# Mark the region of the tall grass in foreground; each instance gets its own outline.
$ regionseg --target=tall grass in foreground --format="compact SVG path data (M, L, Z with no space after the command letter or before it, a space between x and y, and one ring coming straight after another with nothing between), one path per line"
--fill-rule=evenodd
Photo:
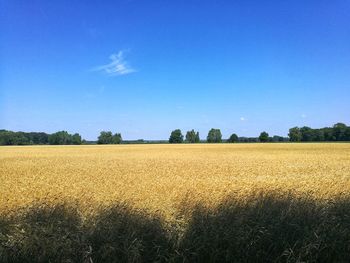
M166 261L177 262L349 262L350 254L350 199L339 198L331 201L318 202L309 198L277 193L264 194L260 193L244 200L237 200L233 197L229 197L217 207L208 209L199 204L193 207L184 203L179 214L187 222L176 227L167 225L163 219L140 210L135 210L124 204L118 204L105 208L95 216L90 218L83 218L74 206L60 205L50 207L39 205L18 216L9 218L5 217L0 218L0 262L162 262Z

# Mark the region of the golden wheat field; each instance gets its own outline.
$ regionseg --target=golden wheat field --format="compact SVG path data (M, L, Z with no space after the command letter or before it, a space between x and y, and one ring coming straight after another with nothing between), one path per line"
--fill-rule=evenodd
M200 202L209 206L217 203L228 195L241 199L257 191L293 192L294 194L311 196L316 199L331 199L337 196L350 196L350 144L342 143L321 143L299 144L286 143L282 144L217 144L147 145L71 146L46 146L0 147L0 213L8 214L36 203L52 204L66 202L78 204L82 212L93 212L102 207L119 201L126 202L136 208L142 208L161 215L168 219L173 218L180 204L186 202L194 204Z

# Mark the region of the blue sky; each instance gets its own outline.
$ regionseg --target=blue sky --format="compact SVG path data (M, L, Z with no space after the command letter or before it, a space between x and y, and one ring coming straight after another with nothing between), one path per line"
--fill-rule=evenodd
M270 134L287 135L289 128L295 126L325 127L338 122L350 123L350 1L291 1L201 1L197 0L175 1L36 1L1 0L0 17L0 128L13 130L54 132L60 130L79 133L86 139L96 139L101 130L120 131L125 139L167 139L172 129L179 128L184 132L192 128L199 130L201 138L205 138L210 128L220 128L224 138L234 132L241 136L258 136L263 129Z

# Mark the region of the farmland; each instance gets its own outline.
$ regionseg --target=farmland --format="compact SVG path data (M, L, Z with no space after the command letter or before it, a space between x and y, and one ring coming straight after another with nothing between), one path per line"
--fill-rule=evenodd
M161 227L173 240L177 233L190 232L189 224L197 219L193 215L204 209L206 215L219 215L224 204L230 203L230 207L240 208L256 212L256 206L270 208L280 202L276 211L278 219L280 213L292 213L291 220L299 220L297 215L308 218L308 210L323 215L333 209L340 209L341 213L337 213L340 222L349 224L350 176L350 143L310 143L306 144L276 143L274 144L241 144L153 145L83 146L46 146L0 147L0 214L4 221L27 215L33 209L63 206L73 207L77 214L84 222L98 217L111 207L120 206L129 211L159 220ZM314 242L309 240L296 242L290 261L304 258L308 259L323 252L321 248L304 252L303 242ZM188 256L185 251L180 256L165 252L167 258L191 259L192 255L200 256L203 251L197 250ZM348 225L338 224L338 238L348 242ZM292 248L293 244L289 244L284 247L268 253L279 255ZM319 224L327 222L328 216L315 221L315 233ZM176 250L180 251L182 246L190 247L196 242L184 243ZM7 250L3 249L3 256L9 257ZM349 251L349 247L344 245L342 252ZM320 236L323 230L319 233L310 234ZM266 220L274 221L275 217ZM220 258L219 254L213 261ZM334 204L341 206L333 208ZM235 215L241 214L235 210ZM260 255L254 250L255 255Z
M339 195L350 194L350 144L265 144L204 145L146 145L114 146L12 147L0 149L0 178L2 183L0 187L0 212L9 212L36 202L46 202L50 203L73 200L79 202L83 209L97 208L102 205L107 205L116 201L126 201L134 206L160 212L169 218L173 216L178 204L189 197L193 203L198 202L212 204L231 194L240 199L257 190L269 191L274 190L295 192L299 194L311 195L319 199L326 199Z

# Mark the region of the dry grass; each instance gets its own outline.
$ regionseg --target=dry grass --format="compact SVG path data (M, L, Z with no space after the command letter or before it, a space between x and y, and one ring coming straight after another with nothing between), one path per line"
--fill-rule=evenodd
M146 145L0 147L0 262L92 262L207 262L347 262L350 254L350 144L342 143L330 144L290 144Z
M131 145L109 146L45 146L23 147L0 147L0 213L8 213L38 202L50 204L60 203L64 201L77 201L83 212L93 212L102 206L124 201L138 208L144 208L152 212L157 212L171 220L176 213L178 206L184 202L201 203L208 205L215 205L228 195L241 199L261 190L269 192L275 190L286 192L290 191L298 195L310 195L318 199L331 199L340 195L350 195L350 144L309 143L311 144L227 144L209 145L205 144L195 145Z

